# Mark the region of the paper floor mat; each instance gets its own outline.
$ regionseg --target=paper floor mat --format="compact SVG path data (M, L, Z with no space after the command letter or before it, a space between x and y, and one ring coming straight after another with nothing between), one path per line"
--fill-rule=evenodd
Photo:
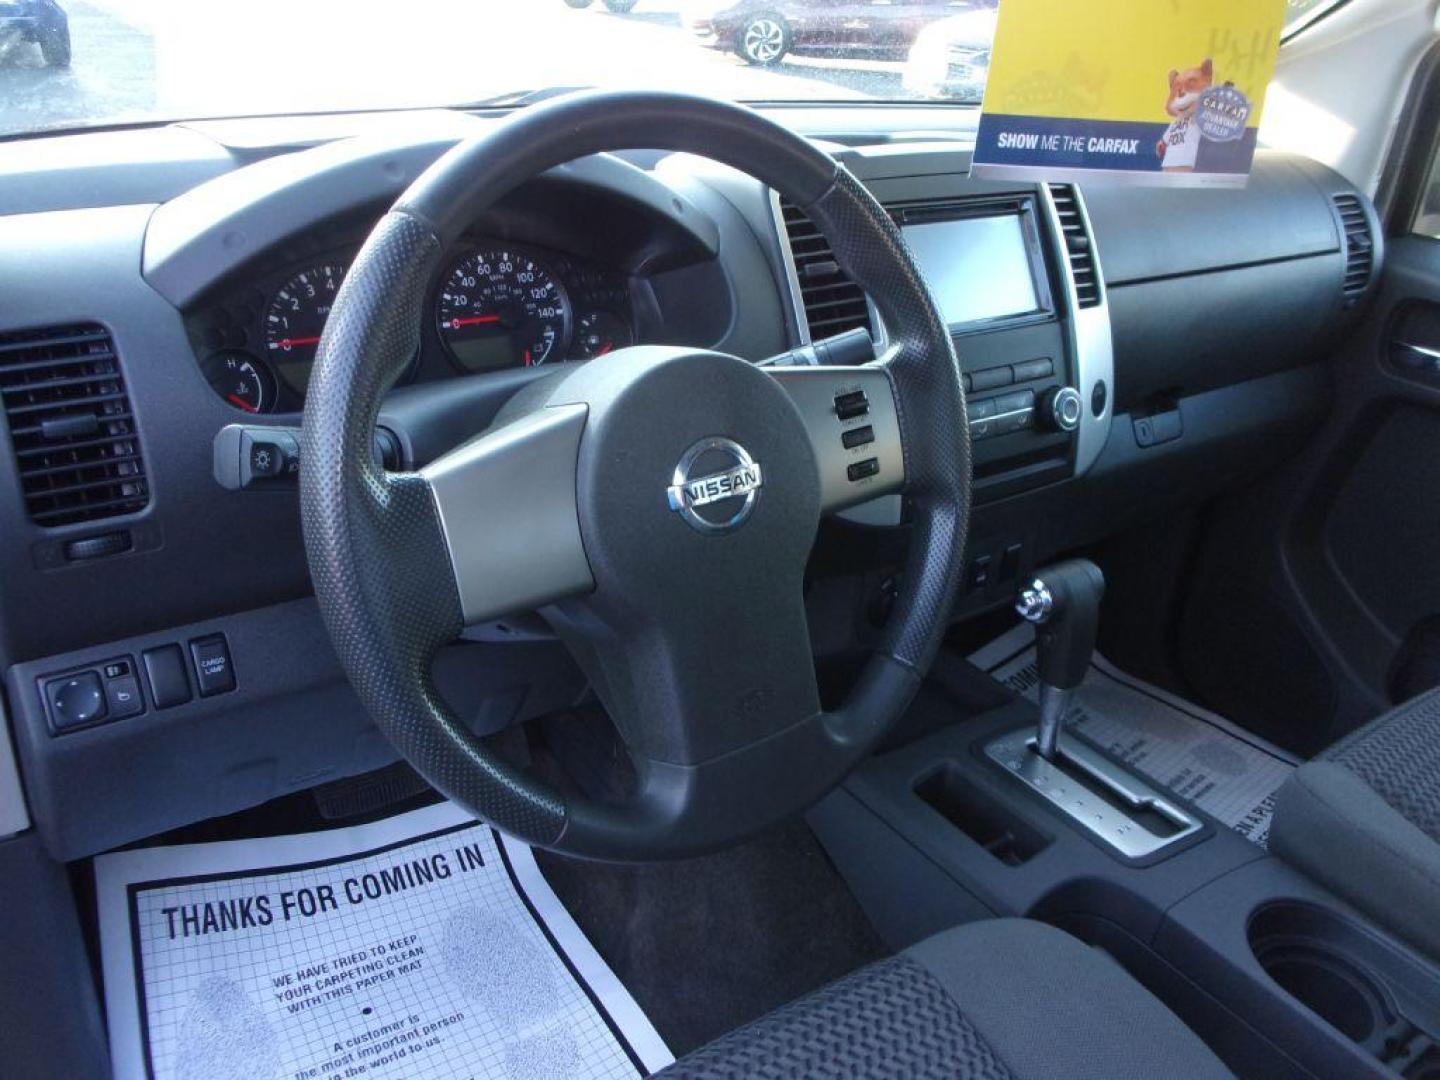
M1097 653L1069 713L1066 729L1079 732L1151 780L1176 793L1263 848L1268 838L1276 791L1299 762L1289 754L1223 718L1121 672ZM1023 623L973 654L969 660L1015 691L1035 702L1038 695L1033 627Z
M199 1080L328 1080L332 1078L630 1078L647 1075L673 1060L665 1044L547 886L528 846L502 837L450 804L439 804L375 824L296 836L129 851L98 857L95 864L111 1047L116 1077Z

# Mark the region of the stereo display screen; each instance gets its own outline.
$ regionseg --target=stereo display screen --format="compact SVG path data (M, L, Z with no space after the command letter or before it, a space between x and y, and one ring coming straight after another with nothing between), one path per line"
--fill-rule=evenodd
M948 325L955 326L1035 313L1041 308L1021 216L1015 213L995 216L970 217L905 226L902 231Z

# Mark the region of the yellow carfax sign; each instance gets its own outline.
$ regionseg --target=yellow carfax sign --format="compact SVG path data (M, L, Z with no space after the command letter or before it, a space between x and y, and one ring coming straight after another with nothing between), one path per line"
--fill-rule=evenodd
M1276 64L1286 0L1001 0L974 159L975 175L1019 179L1079 179L1100 175L1128 182L1237 187L1248 177L1266 90Z

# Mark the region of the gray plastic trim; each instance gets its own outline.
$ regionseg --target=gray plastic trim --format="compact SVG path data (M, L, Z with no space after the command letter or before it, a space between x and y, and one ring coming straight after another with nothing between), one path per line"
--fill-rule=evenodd
M464 138L486 129L486 123L472 117L452 116L407 139L357 138L270 158L203 183L156 209L146 230L141 275L158 292L178 308L186 308L247 260L331 217L394 201L428 166ZM573 161L545 172L544 176L616 193L670 222L712 258L720 249L717 223L653 175L613 154L599 154Z
M902 491L905 479L904 455L894 394L888 373L879 365L850 368L841 367L775 368L769 372L786 390L800 413L811 440L820 474L822 512L832 513ZM836 396L862 390L870 403L867 414L842 422L836 414ZM867 426L874 429L874 442L847 449L842 442L843 431ZM848 479L849 466L874 458L880 466L874 476L858 481Z
M1072 354L1075 358L1077 387L1082 399L1082 418L1077 432L1075 476L1084 475L1094 464L1108 440L1116 394L1113 339L1108 300L1098 249L1082 191L1077 184L1073 189L1077 212L1091 241L1090 248L1100 300L1098 306L1080 307L1072 266L1063 249L1063 234L1051 191L1047 184L1038 184L1037 191L1054 234L1061 246L1059 262L1071 317L1067 324ZM1106 388L1104 407L1099 415L1094 415L1090 406L1096 386L1103 382Z
M514 612L533 610L555 600L593 590L594 582L581 538L576 497L576 476L579 446L589 410L582 403L545 408L478 438L438 458L419 472L430 485L453 566L465 622L468 626Z
M12 836L27 830L31 823L21 784L10 734L9 724L3 701L0 701L0 838Z

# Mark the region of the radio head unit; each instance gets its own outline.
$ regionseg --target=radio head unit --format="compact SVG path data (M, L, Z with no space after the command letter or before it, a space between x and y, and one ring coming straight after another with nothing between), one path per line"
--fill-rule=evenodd
M953 334L1054 319L1056 315L1033 197L973 198L887 207L911 250Z

